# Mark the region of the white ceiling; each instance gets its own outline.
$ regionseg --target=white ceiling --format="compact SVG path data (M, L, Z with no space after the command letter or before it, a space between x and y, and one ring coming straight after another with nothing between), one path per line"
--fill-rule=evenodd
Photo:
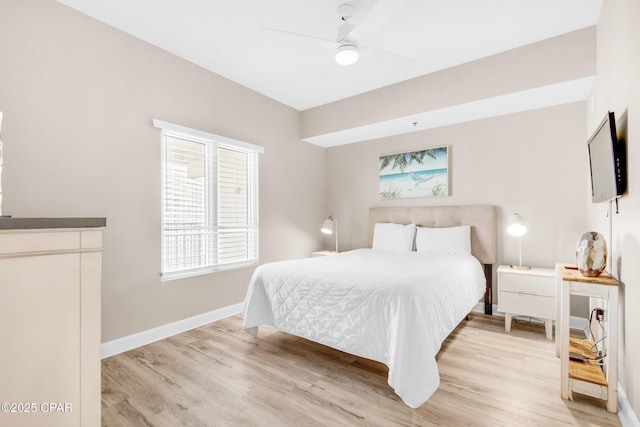
M57 0L62 3L236 82L301 111L307 109L456 65L596 24L602 0ZM337 7L346 1L355 7L353 22L360 44L374 49L361 49L359 62L350 66L339 66L334 61L335 45L318 40L335 41L338 26ZM311 36L306 38L285 35L270 29Z

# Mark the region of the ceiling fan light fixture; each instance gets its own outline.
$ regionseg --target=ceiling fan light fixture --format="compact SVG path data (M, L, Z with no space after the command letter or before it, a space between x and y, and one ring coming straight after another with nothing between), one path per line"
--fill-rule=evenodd
M336 63L340 65L351 65L357 62L359 58L359 55L357 47L351 44L343 44L338 47L336 52L335 59Z

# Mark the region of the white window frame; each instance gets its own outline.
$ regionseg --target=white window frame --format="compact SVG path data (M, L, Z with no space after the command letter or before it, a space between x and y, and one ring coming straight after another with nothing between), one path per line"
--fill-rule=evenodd
M220 271L257 265L259 256L258 245L259 230L258 217L258 154L265 152L263 147L221 136L160 120L154 119L153 126L161 130L161 163L162 167L161 222L161 275L162 281L172 280ZM207 150L227 149L255 155L255 161L252 168L247 167L250 180L248 191L250 200L249 205L251 212L251 223L250 232L254 238L247 237L247 243L251 248L251 252L256 255L241 261L219 263L215 262L193 268L174 269L169 271L165 268L165 232L164 203L166 192L166 136L204 144ZM217 182L213 179L210 191L208 195L213 200L217 200L218 188ZM208 173L216 173L217 168L217 158L216 163L206 166L216 170L209 170ZM214 235L218 233L217 222L215 221L215 230ZM217 236L215 245L217 249Z

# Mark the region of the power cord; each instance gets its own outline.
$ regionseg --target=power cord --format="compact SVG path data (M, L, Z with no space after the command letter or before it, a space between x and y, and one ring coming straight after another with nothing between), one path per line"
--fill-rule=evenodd
M590 351L596 354L596 357L592 358L585 358L585 361L592 363L596 363L602 366L605 358L607 354L606 348L604 346L605 340L607 337L607 333L606 329L602 323L602 318L598 314L600 308L593 308L590 314L589 323L589 331L591 343ZM602 338L596 341L595 336L593 332L593 327L594 315L595 313L595 319L601 330L603 334ZM600 344L602 344L602 349L600 349Z
M532 316L529 316L529 317L528 321L517 319L519 318L515 317L513 319L515 323L523 323L527 324L532 323Z
M606 329L603 325L600 317L596 315L596 319L599 326L603 333L603 337L597 341L595 341L595 337L593 333L593 329L592 327L594 318L594 314L598 313L599 308L595 308L590 312L589 327L590 336L592 343L591 351L599 355L604 352L599 350L599 344L604 342L607 337L607 333ZM603 347L604 350L604 344Z

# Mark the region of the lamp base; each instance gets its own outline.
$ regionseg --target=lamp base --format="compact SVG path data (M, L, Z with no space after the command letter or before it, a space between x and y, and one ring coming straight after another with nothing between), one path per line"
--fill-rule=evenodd
M530 270L531 268L531 266L521 265L512 265L514 264L510 265L510 268L518 270Z

